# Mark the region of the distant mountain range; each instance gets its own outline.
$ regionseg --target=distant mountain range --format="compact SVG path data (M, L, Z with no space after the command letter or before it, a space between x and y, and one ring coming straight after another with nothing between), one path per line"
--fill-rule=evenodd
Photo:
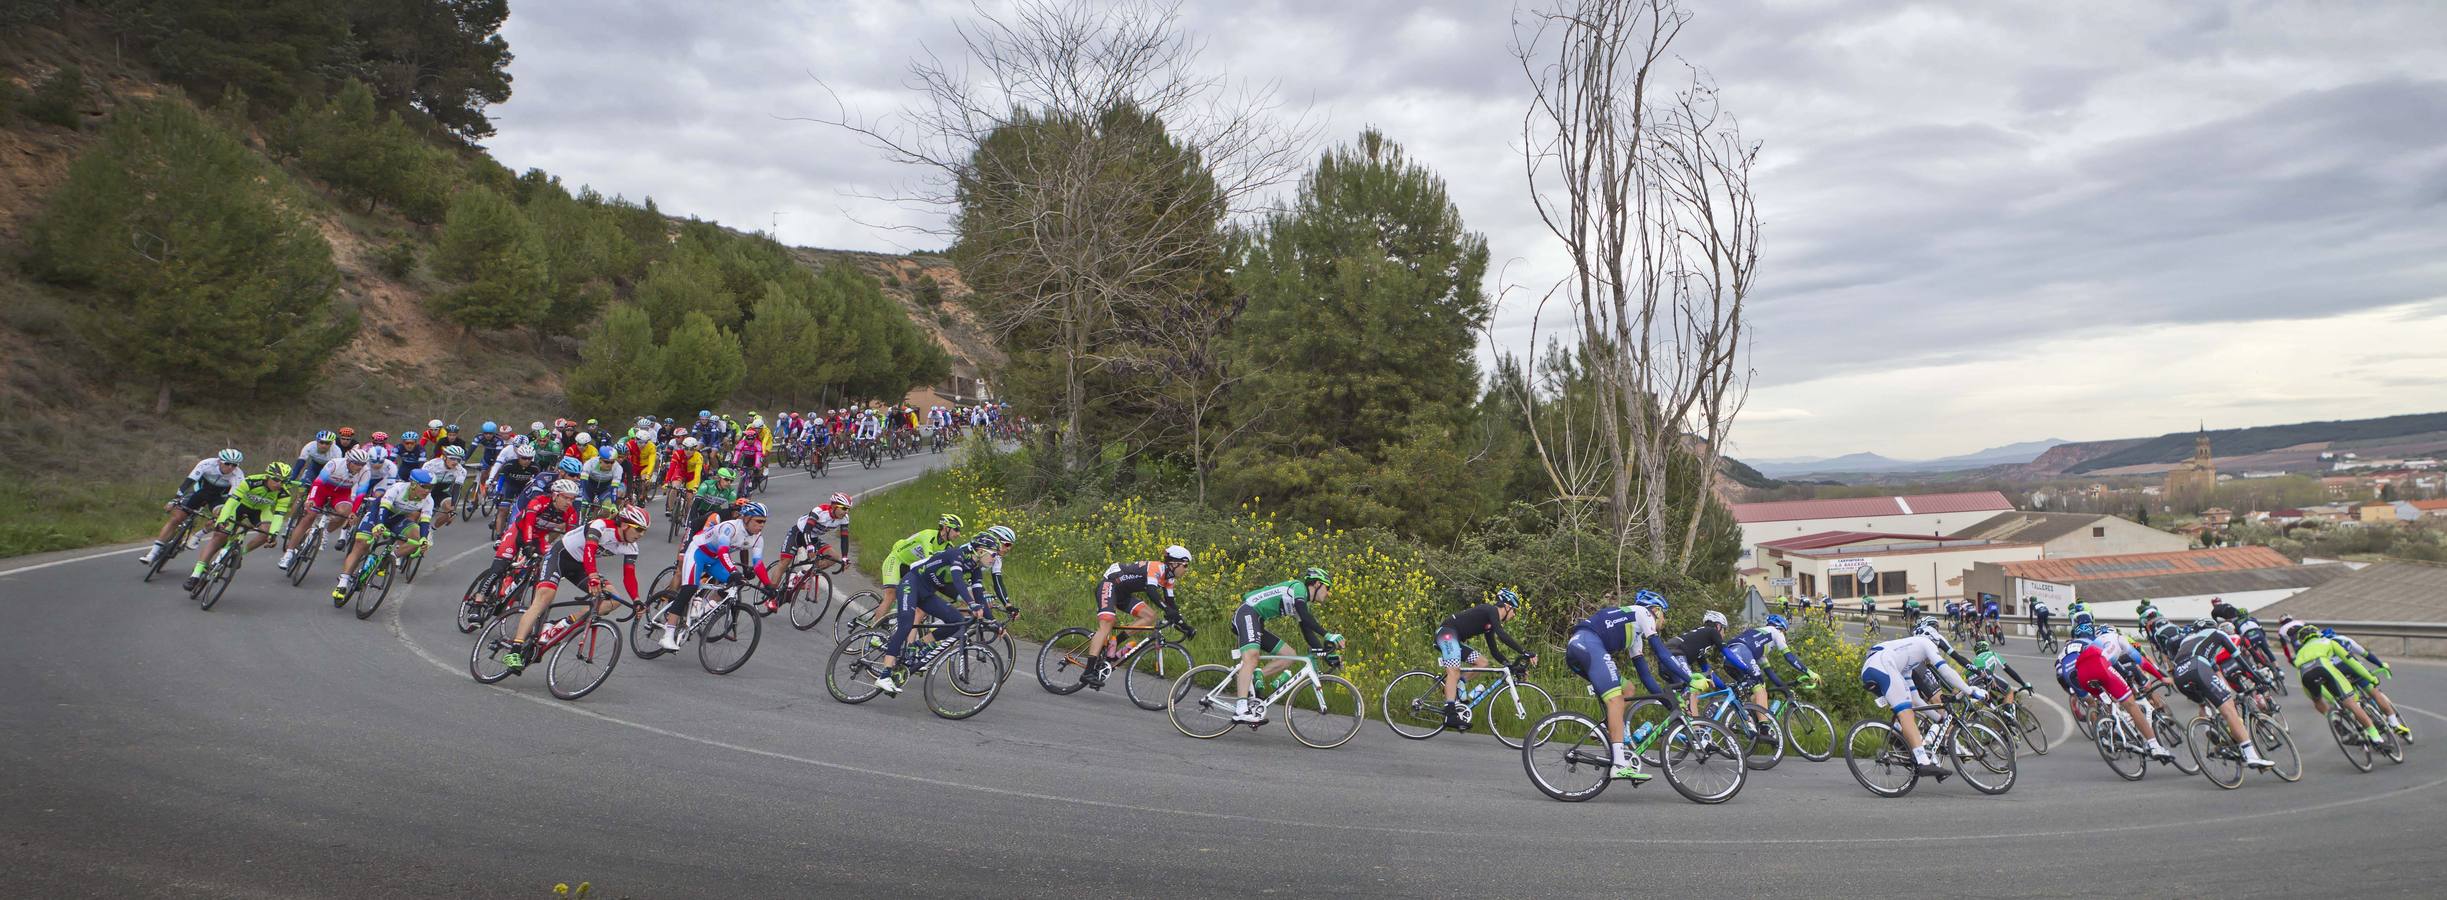
M1949 472L2030 463L2053 447L2071 442L2061 439L2019 442L1954 456L1924 460L1895 459L1872 452L1858 452L1830 458L1789 458L1748 460L1749 464L1759 472L1775 478L1819 474L1882 474L1904 472Z

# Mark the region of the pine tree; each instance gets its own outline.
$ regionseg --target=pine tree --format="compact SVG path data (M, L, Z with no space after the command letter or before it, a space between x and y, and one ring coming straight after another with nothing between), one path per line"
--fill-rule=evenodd
M738 390L745 373L745 366L739 341L731 332L716 325L711 318L700 312L690 312L670 334L660 355L659 364L669 381L669 391L663 403L663 412L676 416L699 409L716 407Z
M25 108L28 116L36 121L65 128L77 128L81 121L81 108L85 92L84 78L81 68L72 63L61 67L33 86L30 99Z
M816 320L805 301L789 292L781 282L767 282L743 336L743 350L748 372L747 390L763 402L792 406L817 395L822 389L820 362L823 356Z
M727 327L737 325L741 318L740 305L734 296L722 287L721 269L703 248L685 245L651 267L645 279L636 288L635 299L651 318L658 336L668 336L692 313L705 315L716 325Z
M447 320L469 327L500 330L538 324L547 310L545 299L551 283L541 235L506 198L485 188L462 189L453 202L432 262L436 275L463 284L436 297L436 311Z
M178 98L165 98L120 106L100 142L71 165L68 179L29 230L29 269L40 278L92 290L92 301L74 323L115 372L133 372L155 381L157 410L168 410L173 388L215 394L304 388L302 360L319 361L347 337L354 323L337 315L331 302L340 280L327 242L295 213L303 199L278 193L284 181L254 153Z
M632 304L615 305L594 328L580 352L581 363L565 374L566 394L579 414L611 421L662 409L670 388L665 378L663 354L654 347L651 323L643 311Z

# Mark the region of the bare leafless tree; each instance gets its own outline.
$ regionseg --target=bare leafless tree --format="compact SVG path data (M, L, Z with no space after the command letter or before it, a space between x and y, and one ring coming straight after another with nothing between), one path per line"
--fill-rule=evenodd
M1692 557L1726 436L1746 397L1750 377L1743 310L1758 258L1760 224L1749 180L1758 146L1744 141L1704 71L1669 63L1671 45L1692 16L1675 0L1559 0L1557 7L1516 14L1513 51L1533 89L1523 124L1524 163L1531 196L1543 223L1564 249L1572 271L1549 293L1567 305L1598 402L1590 414L1607 480L1604 493L1620 554L1641 553L1652 563L1684 568ZM1538 445L1560 495L1575 488L1567 477L1586 467L1559 465L1557 447ZM1677 458L1697 466L1697 486L1681 488L1689 503L1675 507ZM1672 90L1658 87L1663 76L1683 76Z
M1082 421L1093 377L1145 362L1138 348L1118 338L1132 321L1145 321L1208 274L1225 240L1224 224L1299 170L1313 129L1302 118L1279 115L1271 85L1252 87L1199 71L1199 46L1181 31L1177 3L1024 0L1006 14L979 9L959 30L962 51L954 62L931 53L911 64L908 80L916 99L899 113L873 122L844 113L822 121L853 131L897 161L926 173L913 188L885 199L951 214L941 233L953 241L987 324L1015 358L1050 360L1061 389L1052 409L1068 465L1083 464Z

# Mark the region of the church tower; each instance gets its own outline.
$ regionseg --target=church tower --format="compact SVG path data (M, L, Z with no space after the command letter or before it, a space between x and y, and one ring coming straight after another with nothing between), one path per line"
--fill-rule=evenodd
M2216 483L2216 469L2210 440L2206 433L2204 421L2196 432L2195 451L2191 458L2173 467L2167 474L2163 490L2165 502L2172 508L2181 511L2198 510L2213 501Z

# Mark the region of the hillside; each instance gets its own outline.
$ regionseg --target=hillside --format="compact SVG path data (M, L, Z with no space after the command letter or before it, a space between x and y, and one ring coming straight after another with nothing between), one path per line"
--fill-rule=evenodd
M1914 475L1982 469L1995 466L2027 464L2049 449L2067 442L2059 438L2015 443L1959 455L1923 460L1894 459L1872 452L1864 452L1823 459L1787 459L1762 461L1756 464L1759 471L1773 476L1903 474Z
M2344 420L2207 431L2214 452L2221 461L2233 457L2254 468L2317 468L2319 452L2335 449L2350 449L2370 457L2417 450L2428 451L2447 442L2447 413L2430 413L2357 420ZM2060 470L2066 474L2141 474L2189 459L2194 450L2196 432L2179 432L2131 442L2118 450L2089 457Z

